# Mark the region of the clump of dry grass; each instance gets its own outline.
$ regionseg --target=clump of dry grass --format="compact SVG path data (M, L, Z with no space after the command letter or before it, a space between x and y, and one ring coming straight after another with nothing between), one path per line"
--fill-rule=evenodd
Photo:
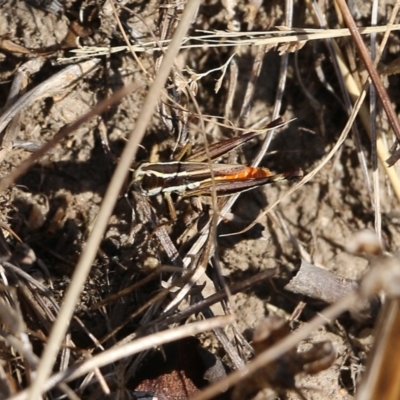
M75 237L79 255L70 266L74 273L60 296L52 285L51 274L41 262L44 283L29 273L38 261L31 248L40 249L47 218L62 231L69 217L65 207L60 207L52 214L42 215L39 207L31 207L25 226L2 222L2 286L0 301L2 357L0 394L5 398L21 399L56 396L60 392L71 398L97 398L115 393L124 398L133 395L132 383L150 350L172 341L209 331L208 341L214 341L225 361L234 372L208 389L197 388L196 399L205 399L222 392L280 357L328 322L387 287L376 275L369 275L359 290L326 308L306 323L299 323L299 314L308 312L304 302L295 307L288 301L292 322L300 327L249 363L251 346L243 335L242 315L233 295L273 277L287 280L294 271L294 258L324 265L329 257L318 251L318 233L322 228L323 205L319 202L313 226L301 222L301 212L296 214L296 222L283 214L292 201L298 209L306 206L296 196L307 199L307 184L312 185L323 171L348 168L341 161L351 130L354 144L349 151L358 156L363 200L351 207L352 217L340 219L351 230L374 226L379 250L392 239L391 251L400 238L382 229L382 210L400 201L400 186L396 167L387 165L397 161L398 120L376 68L391 33L400 28L394 24L398 9L396 3L389 24L356 29L354 20L340 1L336 27L328 30L316 4L307 2L308 10L301 10L306 27L293 27L293 3L287 2L279 28L258 32L249 27L266 27L268 12L278 16L282 9L277 5L259 7L254 3L226 2L225 6L209 4L219 10L217 16L210 17L208 7L194 0L177 9L166 4L152 5L151 12L159 18L157 31L126 3L107 2L107 13L94 0L89 6L103 11L103 27L112 20L127 43L119 46L88 43L58 57L58 62L73 63L54 74L51 66L45 70L50 75L40 84L27 88L28 77L45 67L38 53L7 39L0 46L7 58L16 52L33 55L33 59L20 66L0 116L0 131L4 131L0 160L4 162L15 148L25 111L44 98L62 98L72 87L90 91L90 86L79 86L81 81L97 74L103 57L110 62L121 62L132 75L122 76L123 85L71 123L65 124L37 151L11 168L3 166L0 187L9 203L16 202L16 182L52 149L62 143L79 129L112 109L129 114L126 99L142 101L137 107L134 127L125 138L124 150L119 155L112 176L104 177L108 189L99 194L101 200L92 219L82 203L74 210L80 234ZM288 81L309 102L314 121L305 131L319 129L326 142L320 157L310 153L307 157L283 155L285 166L306 168L306 176L298 183L276 195L253 221L245 221L224 235L217 229L223 220L236 218L231 212L238 195L222 200L212 195L208 214L190 202L178 201L178 220L171 229L158 214L162 208L135 192L130 197L133 207L132 222L117 220L121 199L133 160L140 158L140 143L150 144L146 156L158 158L165 147L175 150L189 141L208 150L207 133L222 137L229 130L237 133L247 129L259 129L282 114L285 93L289 109L303 123L298 113L305 110L287 90ZM242 239L258 223L271 231L274 263L291 265L286 270L268 269L251 278L244 275L235 283L233 272L228 280L223 277L223 246L239 234ZM340 105L334 108L347 121L339 135L332 134L341 124L330 127L328 121L333 121L331 87L322 75L323 68L316 66L324 97L300 78L314 62L300 56L302 47L310 48L321 41L325 43L332 67L325 67L336 76L335 84L341 88ZM267 51L278 50L280 63L274 83L276 94L267 116L265 98L261 113L257 111ZM395 134L395 139L377 130L374 96L370 95L370 109L364 104L369 83L357 58L358 50L362 54ZM359 33L367 35L385 34L375 62L369 59ZM278 132L270 130L249 164L255 167L260 164ZM129 18L133 18L149 36L131 43L126 30ZM327 173L327 198L333 214L338 213L334 179ZM345 254L343 237L325 239L334 254ZM357 207L365 205L368 213L374 214L373 222L354 221ZM183 223L187 213L185 207L203 216L199 224ZM121 250L116 262L102 247L106 240ZM390 200L380 198L385 174L393 190ZM106 268L115 261L115 277L103 276L96 264ZM70 254L50 249L46 252L68 264ZM227 31L220 28L235 27L242 17L250 31ZM368 257L375 264L394 264L380 254ZM226 317L215 317L212 305L219 302ZM372 141L371 162L366 161L365 140ZM363 137L355 128L357 115L367 136ZM398 294L395 289L385 311L396 303ZM218 275L213 282L205 276L210 267ZM92 285L90 271L94 267L99 284ZM346 198L352 199L353 191L343 192L344 185L339 188ZM100 328L91 320L90 315L101 318ZM224 101L220 105L211 94L215 91ZM290 52L296 52L296 63L290 64ZM301 386L289 388L304 397ZM397 279L391 268L387 268L393 279L396 289ZM357 50L352 49L352 41L344 41L349 36L353 37ZM107 132L103 118L97 128ZM341 27L341 12L349 29ZM133 282L118 279L118 271ZM105 138L104 146L111 154L110 145ZM155 141L166 132L167 140ZM41 54L52 57L49 48ZM326 15L334 15L334 10L325 10ZM308 149L291 149L300 154ZM244 83L239 71L247 75ZM112 235L113 220L117 233ZM33 234L42 231L39 240ZM270 294L278 305L278 296ZM151 139L144 139L147 130Z

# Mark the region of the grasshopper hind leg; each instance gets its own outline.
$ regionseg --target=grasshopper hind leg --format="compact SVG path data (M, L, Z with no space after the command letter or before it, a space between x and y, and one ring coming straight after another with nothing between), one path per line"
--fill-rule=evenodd
M164 194L164 198L167 204L170 216L172 222L176 222L177 218L176 210L173 203L171 195L169 192L165 192Z

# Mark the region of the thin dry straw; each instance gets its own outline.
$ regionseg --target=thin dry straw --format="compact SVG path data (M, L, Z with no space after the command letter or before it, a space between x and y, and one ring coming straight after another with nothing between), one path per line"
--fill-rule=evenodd
M101 241L111 213L121 189L132 160L143 137L147 126L153 114L156 104L168 77L175 58L178 52L183 38L187 31L200 4L200 0L192 0L187 3L181 20L177 28L173 38L163 59L162 65L152 85L146 98L138 121L130 136L109 186L93 229L80 258L73 275L58 316L55 322L42 356L37 372L37 377L33 380L30 390L29 398L34 400L39 398L43 390L44 384L50 374L63 338L67 329L85 281L87 277Z
M336 318L359 300L358 294L354 292L338 302L328 307L320 314L319 314L297 331L290 334L283 339L273 347L263 352L251 361L243 369L234 372L222 380L208 387L199 394L189 400L204 400L209 399L225 391L239 382L279 357L283 354L296 346L299 342L307 337L319 327Z
M268 37L265 37L267 32L251 32L251 38L247 32L227 32L223 31L207 32L207 35L186 37L184 43L192 41L199 42L182 45L180 49L204 48L205 46L216 47L257 46L267 45L271 48L284 44L291 43L299 43L313 40L317 40L350 36L350 32L347 28L325 30L321 29L287 29L287 27L278 27L282 30L268 32ZM93 57L129 50L127 46L120 46L116 47L82 47L72 51L78 56L67 58L62 58L57 61L61 62L78 58ZM130 46L130 51L150 53L154 51L164 50L170 41L166 40L165 41L151 42ZM360 34L382 33L387 31L387 26L377 26L359 28ZM400 30L400 24L390 26L391 31ZM165 45L160 50L160 44Z
M55 374L45 381L43 385L44 390L49 390L63 382L68 382L78 378L94 370L103 366L108 365L128 356L139 353L148 349L155 347L190 336L221 327L233 322L233 317L229 316L223 316L209 319L185 325L172 329L167 329L135 340L127 344L116 346L90 358L83 362L72 366L67 370ZM32 398L27 390L23 390L9 400L31 400Z

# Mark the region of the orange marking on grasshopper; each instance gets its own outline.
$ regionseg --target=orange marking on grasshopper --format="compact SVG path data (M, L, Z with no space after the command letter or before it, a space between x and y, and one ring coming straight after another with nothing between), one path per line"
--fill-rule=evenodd
M248 167L246 166L242 171L238 173L228 174L224 176L219 176L214 179L219 180L242 180L269 177L273 175L269 169L260 167L259 168L255 167Z
M284 180L297 180L303 178L303 172L299 169L290 172L274 175L267 168L246 166L233 164L211 164L214 180L213 184L209 163L205 162L208 155L203 151L188 157L188 161L178 161L150 163L143 163L134 171L133 183L137 190L148 196L152 196L161 193L167 194L172 193L177 193L183 196L211 195L215 189L217 196L225 196L249 190L264 185ZM220 157L235 149L260 134L257 132L248 132L239 137L230 139L211 145L208 152L212 160ZM275 127L283 122L281 118L270 123L267 128Z

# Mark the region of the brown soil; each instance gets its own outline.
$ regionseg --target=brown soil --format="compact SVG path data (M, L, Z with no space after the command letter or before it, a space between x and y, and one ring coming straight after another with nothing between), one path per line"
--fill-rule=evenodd
M79 80L74 86L55 95L34 101L21 112L17 137L23 142L45 143L66 125L71 123L123 86L134 81L138 87L122 100L77 129L15 181L1 196L2 257L10 262L20 240L34 251L37 261L28 266L19 266L46 286L48 292L30 300L22 287L33 289L7 268L2 278L4 300L12 292L10 304L17 304L34 353L40 358L50 327L83 249L128 136L140 119L144 99L157 72L159 52L137 52L139 64L128 50L101 56L99 66ZM354 136L350 135L331 161L310 181L279 203L268 216L261 217L253 228L240 235L217 237L218 248L207 269L211 278L218 266L229 287L269 268L279 268L273 277L231 297L237 331L246 337L266 316L277 315L289 319L301 300L305 303L304 311L290 325L294 331L326 307L325 303L285 291L284 287L298 269L302 256L309 255L309 261L345 278L358 280L367 268L367 260L346 252L346 246L355 232L366 228L374 230L374 206L357 155ZM146 277L159 267L172 264L151 226L142 217L127 184L118 200L75 311L82 324L71 320L70 359L65 368L84 358L85 351L99 353L88 333L100 340L123 323L123 328L102 344L105 349L134 333L145 332L144 314L149 318L146 323L156 320L174 295L166 296L153 314L148 309L131 317L142 306L156 295L171 277L171 272L160 272L148 283L100 308L94 305ZM163 96L136 157L136 161L168 161L183 145L186 130L194 152L204 148L204 138L213 143L240 134L215 124L224 120L230 87L236 82L234 101L228 118L237 128L246 128L272 115L278 84L281 56L274 49L265 54L247 115L242 122L241 110L259 46L244 46L236 49L235 63L239 74L233 81L229 67L217 94L214 90L215 82L222 74L218 70L197 81L197 93L193 92L201 113L208 117L204 133L192 100L184 91L177 91L177 75L167 83L170 100ZM336 142L347 120L337 79L324 41L309 42L295 54L290 53L281 114L290 122L276 132L262 165L278 173L301 168L306 174L320 164ZM79 21L79 9L83 9L84 21L79 23L81 46L124 46L124 40L111 13L97 0L63 1L63 10L55 14L31 6L29 1L0 1L0 38L4 41L0 50L0 107L4 107L17 69L27 61L44 54L45 62L38 72L30 76L27 90L31 90L67 66L82 60L67 60L74 55L67 47L75 44L65 39L70 25ZM345 315L314 333L307 343L330 340L336 349L337 357L333 365L317 375L298 374L295 385L307 399L352 399L369 351L367 343L374 321L360 321L349 315ZM153 0L140 2L119 2L126 5L117 12L122 22L140 37L134 45L161 37L161 28L171 26L165 37L171 38L183 10L166 2ZM145 198L154 209L160 226L165 226L183 258L196 237L178 245L179 239L189 227L199 230L212 213L209 198L180 199L173 195L178 220L171 224L167 207L161 196ZM293 183L282 183L262 187L243 193L218 228L218 235L240 231L254 221L266 207L287 193ZM383 243L386 251L393 252L400 246L398 202L381 168L379 172ZM233 47L210 47L205 45L181 51L176 63L176 72L188 67L200 74L222 66L232 54ZM2 348L6 365L0 397L6 398L28 387L30 379L22 361L11 360L19 352L6 340ZM190 35L198 35L198 30L226 30L233 23L221 2L212 0L202 5L191 27ZM108 366L102 371L111 390L121 398L128 398L135 388L130 375L135 358ZM251 31L262 31L284 24L285 15L280 2L264 2L256 15ZM31 155L29 151L14 147L0 164L0 176L5 177ZM263 143L260 136L247 144L224 162L250 164ZM199 336L203 347L218 355L230 369L234 366L212 332ZM70 381L69 386L83 398L107 398L96 378L88 387L78 392L81 380ZM299 28L316 27L303 2L296 2L293 26ZM244 22L253 3L238 1L234 11L243 31L249 30L249 23ZM363 128L358 122L361 145L371 178L371 144ZM398 50L398 33L392 33L383 61L387 65ZM369 26L370 11L360 6L354 16L359 25ZM391 98L399 99L397 74L385 81ZM324 10L330 29L340 26L333 6ZM197 283L205 285L202 294L207 297L218 291L207 276ZM252 357L228 330L228 336L246 362ZM382 110L378 119L379 132L390 137L386 116ZM337 97L328 90L316 74L318 64ZM31 50L29 55L8 48L6 40ZM279 389L281 398L300 398L294 390ZM379 12L379 26L385 23L390 4ZM183 310L196 296L192 292L175 312ZM344 50L350 39L338 39L339 46ZM18 336L5 321L2 336L8 331ZM355 66L363 72L362 63L356 55ZM189 114L180 112L176 104L189 109ZM216 315L223 312L221 306L212 306ZM197 313L186 322L201 318ZM15 294L7 286L19 287ZM61 367L58 359L53 371Z

